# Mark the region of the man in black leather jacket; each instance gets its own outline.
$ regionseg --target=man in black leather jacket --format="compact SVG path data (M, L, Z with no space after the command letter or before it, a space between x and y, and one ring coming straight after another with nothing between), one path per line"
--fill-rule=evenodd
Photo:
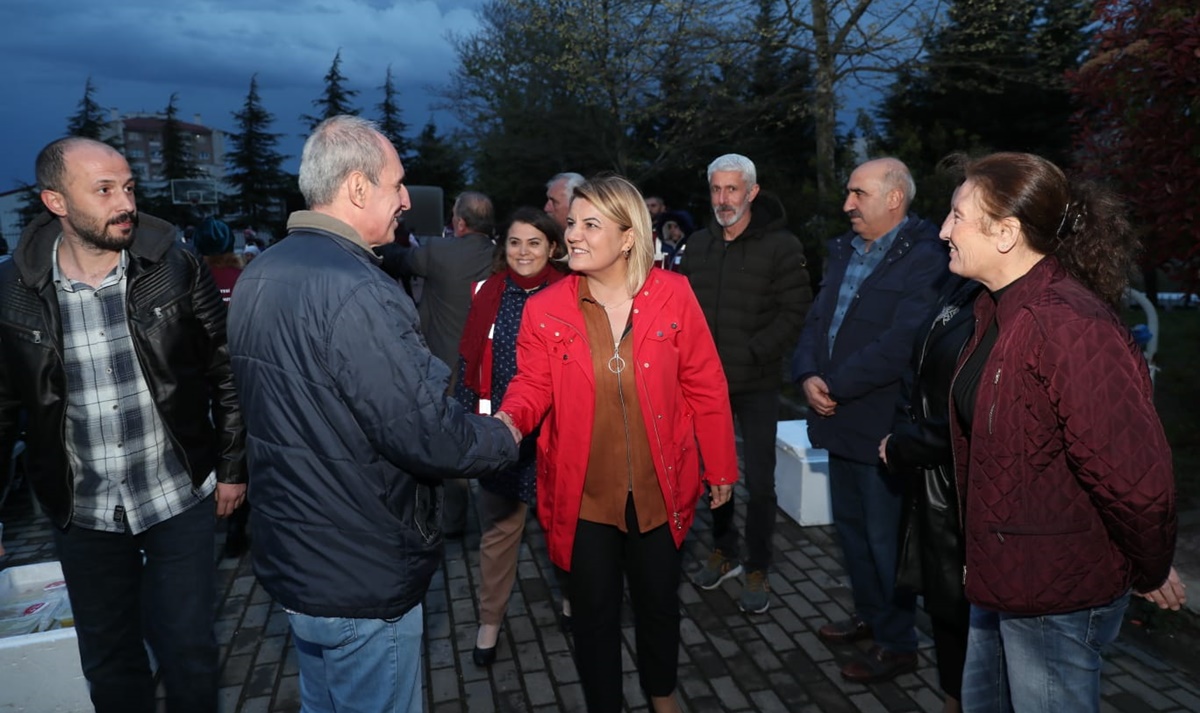
M75 618L82 666L97 711L155 711L155 688L143 640L152 647L166 688L168 711L216 711L218 653L213 631L215 611L214 513L225 517L241 504L245 494L244 437L225 338L225 308L208 268L176 239L172 225L136 212L133 175L123 156L105 143L69 137L49 144L38 156L37 171L42 201L50 211L27 226L13 260L0 266L0 452L15 441L19 410L28 412L28 474L39 503L55 525L55 538Z

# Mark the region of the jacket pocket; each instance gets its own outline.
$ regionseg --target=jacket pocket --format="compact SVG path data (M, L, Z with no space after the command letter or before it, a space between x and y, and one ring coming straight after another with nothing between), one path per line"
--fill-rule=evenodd
M444 488L441 484L433 485L418 480L415 490L415 500L413 517L415 526L425 544L430 544L441 535L442 512L444 505Z

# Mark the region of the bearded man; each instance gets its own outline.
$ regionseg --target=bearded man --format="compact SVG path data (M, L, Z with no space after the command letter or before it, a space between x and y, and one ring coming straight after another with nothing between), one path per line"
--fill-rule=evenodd
M8 452L17 436L19 412L28 414L27 472L40 505L55 526L55 542L73 610L82 666L96 712L155 712L155 686L144 641L152 647L165 688L167 712L217 710L218 650L213 629L216 610L214 515L225 518L242 503L245 491L244 434L226 342L226 307L203 259L183 246L170 223L137 213L134 178L124 157L108 144L73 136L50 143L38 154L36 167L41 199L48 211L27 226L13 259L0 265L0 452Z
M766 613L770 602L769 568L772 556L771 544L777 507L775 487L775 447L784 357L791 353L813 298L803 248L798 238L788 230L785 209L776 198L760 193L754 163L744 155L728 154L715 159L707 168L713 219L709 226L690 236L678 270L687 276L704 312L727 377L732 410L743 441L744 479L749 495L746 517L746 555L743 567L734 518L734 499L712 510L714 549L706 564L692 576L695 585L712 590L728 579L746 571L746 581L739 597L739 608L748 613Z

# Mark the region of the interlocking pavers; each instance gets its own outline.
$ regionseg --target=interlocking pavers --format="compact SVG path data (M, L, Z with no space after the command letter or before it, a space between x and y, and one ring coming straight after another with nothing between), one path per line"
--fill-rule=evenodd
M682 613L679 689L682 708L688 713L891 711L939 711L941 700L929 637L920 635L920 669L888 683L871 686L849 683L840 677L840 668L860 647L829 648L816 637L815 630L829 619L847 617L852 604L832 526L802 528L778 513L771 608L765 615L743 615L735 602L743 582L739 577L708 593L693 586L686 576L708 553L710 517L702 506L696 528L685 543L685 575L679 588ZM490 670L476 667L471 658L477 624L478 530L473 522L465 540L448 543L442 569L435 575L425 601L425 699L429 713L484 711L574 712L584 710L571 642L558 626L559 583L546 555L544 535L531 517L520 555L517 584L501 634L497 662ZM286 614L255 581L248 558L217 560L221 604L215 630L221 650L221 713L294 713L300 709L297 667ZM1200 710L1197 667L1182 668L1131 637L1121 637L1105 661L1102 710L1116 712L1161 710L1173 713ZM10 553L1 564L12 566L56 559L48 523L32 513L27 498L18 498L1 513ZM632 615L626 602L622 609L622 686L629 699L626 710L646 710L634 665Z

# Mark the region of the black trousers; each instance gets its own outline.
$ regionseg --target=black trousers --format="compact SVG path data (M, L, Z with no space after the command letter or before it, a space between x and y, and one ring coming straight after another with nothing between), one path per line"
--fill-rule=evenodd
M777 425L779 416L779 389L730 395L730 403L742 440L742 451L744 463L744 483L749 493L745 518L746 568L752 571L768 571L773 557L772 543L777 505L775 482ZM712 510L714 546L731 558L739 558L739 533L734 522L735 502L733 497L723 505Z
M622 710L621 623L623 584L627 579L634 616L637 666L642 687L649 696L667 696L676 689L680 632L680 608L678 594L681 572L681 555L666 524L645 533L639 533L633 501L631 496L626 505L626 533L616 527L583 520L578 521L573 551L569 587L572 604L576 663L589 713L614 713Z

